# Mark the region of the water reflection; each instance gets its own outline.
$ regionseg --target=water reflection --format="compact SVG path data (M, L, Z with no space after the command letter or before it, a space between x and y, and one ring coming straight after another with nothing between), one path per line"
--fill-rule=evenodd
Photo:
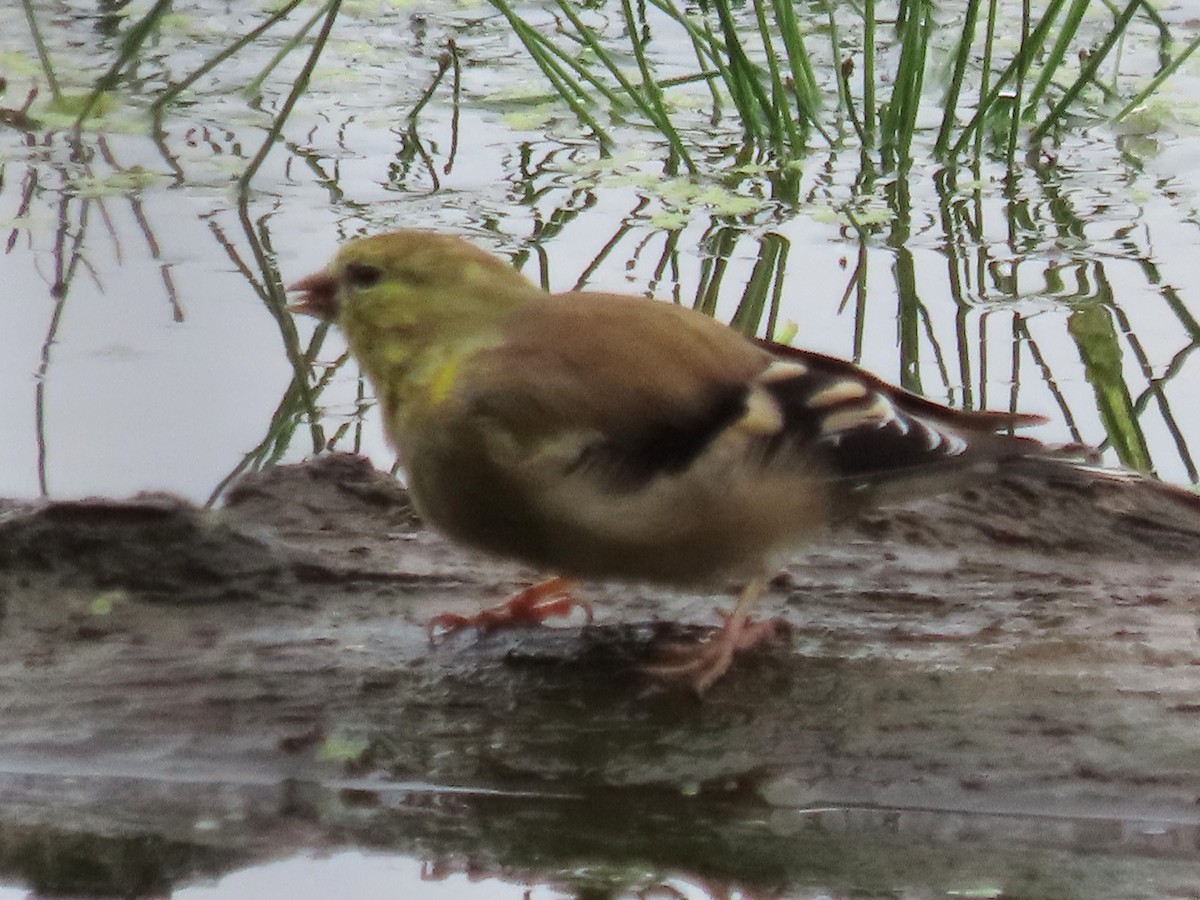
M405 897L454 900L619 900L773 900L817 895L780 889L758 889L681 875L667 877L631 870L623 876L585 869L547 881L534 878L521 879L473 866L461 860L419 861L408 857L347 851L333 853L323 858L300 856L236 872L210 885L181 888L170 895L177 900L255 900L285 892L298 900L346 896L364 899Z
M361 806L351 813L325 797L322 815L199 828L191 839L142 836L114 837L53 830L5 827L0 877L30 885L30 890L0 887L0 899L81 895L231 900L269 896L464 898L470 900L549 898L632 900L798 900L821 897L1033 896L1094 899L1165 896L1197 882L1198 827L1109 819L1048 818L887 809L751 810L729 806L723 826L703 802L689 817L686 802L652 810L627 796L623 811L608 802L562 806L497 797L485 803L440 803L425 796L406 810L392 802L366 816Z
M507 881L495 875L440 870L409 857L345 851L318 858L305 855L249 868L227 875L212 884L180 888L170 895L178 900L260 900L264 897L286 895L297 900L337 897L353 897L362 900L403 897L424 898L470 898L480 900L534 900L538 898L565 898L573 895L547 886L538 887Z
M904 171L882 170L868 154L825 149L779 174L764 153L747 149L731 123L682 116L707 178L663 176L662 139L607 123L620 151L605 160L573 131L571 111L503 93L527 82L530 64L489 15L447 11L444 17L395 13L395 39L374 22L344 13L328 42L273 67L272 56L296 37L324 35L332 6L293 21L291 3L248 28L225 13L180 9L188 40L168 30L145 52L156 77L129 80L119 103L89 130L65 131L35 72L11 75L1 143L8 274L22 300L5 313L0 413L14 428L0 458L0 493L66 495L163 487L208 499L240 472L332 447L370 452L384 466L391 460L366 411L370 400L336 337L292 324L280 286L326 257L340 237L400 225L443 227L474 235L552 289L590 286L641 292L702 308L751 333L796 333L796 343L855 359L889 378L955 404L1022 407L1054 416L1041 437L1100 444L1114 461L1183 481L1198 477L1189 444L1200 428L1200 413L1183 398L1200 334L1189 286L1200 283L1189 247L1195 239L1187 174L1164 178L1099 134L1071 135L1017 172L984 156L965 169L933 166L920 128ZM111 54L121 39L111 11L41 22L58 103L89 88L92 69L73 68L78 44ZM28 53L31 31L21 11L0 12L6 51ZM706 94L703 85L678 85L669 96L677 102ZM205 45L231 53L211 67L196 65ZM254 92L240 101L227 87L253 76ZM300 99L292 88L312 66L310 92ZM133 452L140 477L120 476ZM532 101L545 116L522 120ZM415 77L393 78L398 63Z

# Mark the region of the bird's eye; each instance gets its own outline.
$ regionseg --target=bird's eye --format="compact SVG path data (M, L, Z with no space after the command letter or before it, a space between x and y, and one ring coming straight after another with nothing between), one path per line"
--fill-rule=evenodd
M361 288L368 288L377 284L382 276L382 272L379 268L372 265L360 263L349 263L344 270L345 279L352 287Z

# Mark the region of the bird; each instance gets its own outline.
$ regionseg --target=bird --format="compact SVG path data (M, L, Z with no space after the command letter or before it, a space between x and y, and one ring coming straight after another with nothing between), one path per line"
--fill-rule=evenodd
M579 605L568 588L577 579L602 579L701 590L737 584L739 597L719 628L693 645L672 648L644 669L659 682L704 693L729 670L736 654L776 634L777 624L750 616L774 574L825 527L874 507L965 486L1014 460L1055 455L1059 451L1013 430L1046 420L1030 413L954 409L895 386L844 359L747 336L696 310L642 296L579 290L551 294L508 262L456 234L406 229L350 239L324 269L289 286L299 296L290 309L337 325L370 383L418 513L452 540L534 566L552 577L475 617L443 615L432 624L488 628L536 621Z

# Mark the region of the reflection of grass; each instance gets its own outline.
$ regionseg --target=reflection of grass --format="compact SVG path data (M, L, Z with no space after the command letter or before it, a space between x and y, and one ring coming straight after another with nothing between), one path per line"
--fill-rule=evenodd
M313 454L333 448L344 434L341 430L330 439L325 435L318 399L333 377L350 359L345 353L318 375L314 374L329 326L322 322L315 330L307 346L302 348L292 315L288 310L281 279L264 244L262 235L251 221L244 202L240 209L244 236L250 245L254 261L253 266L243 258L233 243L214 222L209 225L231 261L258 295L277 323L285 352L293 370L293 377L270 420L264 437L214 489L207 502L215 503L230 484L246 471L254 471L278 462L292 443L296 433L307 421Z
M306 346L301 345L292 315L287 309L281 279L252 224L243 216L242 223L262 276L261 280L238 252L234 244L213 224L214 233L231 260L258 294L277 321L286 354L293 371L293 376L269 421L264 436L215 487L208 498L208 505L214 504L239 477L249 471L257 471L279 462L293 444L297 434L307 423L312 454L338 449L360 452L363 417L370 405L365 398L365 382L361 374L358 379L355 412L352 420L341 423L331 435L325 432L319 398L351 359L346 351L331 363L321 364L319 360L330 327L325 323L318 324Z
M1149 471L1151 464L1144 435L1136 417L1130 392L1125 380L1121 350L1109 310L1096 304L1079 309L1068 318L1068 331L1076 342L1088 380L1094 389L1099 413L1108 436L1108 441L1124 464L1139 471Z
M54 307L41 350L35 385L35 418L37 441L37 463L39 490L42 497L48 496L49 488L47 471L48 443L46 439L46 396L52 349L57 341L68 294L78 262L82 259L80 242L76 241L68 247L69 222L68 218L69 202L65 197L59 207L60 225L54 250L56 277L52 292ZM84 201L79 211L78 234L82 235L86 229L88 202Z
M95 280L99 273L84 254L92 215L98 215L119 256L121 243L106 205L107 192L79 190L79 182L101 182L90 166L85 165L77 169L60 169L52 259L54 264L50 292L53 305L36 372L34 404L38 488L42 497L50 494L49 460L51 450L47 437L47 396L52 378L52 351L58 341L68 296L81 270ZM131 210L152 257L159 258L158 243L136 195L127 197ZM17 222L30 214L35 196L45 189L35 171L28 179L17 216ZM183 318L168 265L160 268L166 297L176 322ZM104 161L117 171L117 182L123 173L106 141L102 137L97 140L97 148ZM5 249L11 253L19 235L19 227L13 227Z
M325 389L335 376L349 361L349 354L344 354L327 366L311 384L312 374L329 327L323 323L318 326L306 349L294 359L293 377L268 423L265 435L214 488L208 499L208 505L213 505L239 477L249 471L257 471L277 463L292 445L297 432L307 420L313 439L312 453L339 448L352 423L344 423L326 439L320 423L320 411L312 403ZM363 400L363 382L359 379L358 416L354 426L354 439L349 450L359 452L362 421L365 404Z
M1147 383L1147 388L1132 404L1129 409L1130 418L1136 424L1139 420L1152 398L1172 438L1190 480L1196 481L1199 474L1170 405L1165 389L1172 376L1171 366L1162 378L1155 377L1152 366L1146 353L1124 314L1120 308L1114 307L1112 311L1121 332L1125 334L1140 370ZM1198 346L1194 341L1176 356L1177 361L1185 358ZM1146 464L1143 470L1149 470L1150 450L1143 437L1142 445L1146 455Z

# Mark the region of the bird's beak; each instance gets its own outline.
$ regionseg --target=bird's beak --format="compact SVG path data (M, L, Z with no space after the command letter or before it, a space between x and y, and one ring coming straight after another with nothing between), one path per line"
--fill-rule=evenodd
M338 316L337 281L327 269L305 277L287 287L288 292L301 292L300 298L286 308L291 312L313 316L328 322L335 322Z

